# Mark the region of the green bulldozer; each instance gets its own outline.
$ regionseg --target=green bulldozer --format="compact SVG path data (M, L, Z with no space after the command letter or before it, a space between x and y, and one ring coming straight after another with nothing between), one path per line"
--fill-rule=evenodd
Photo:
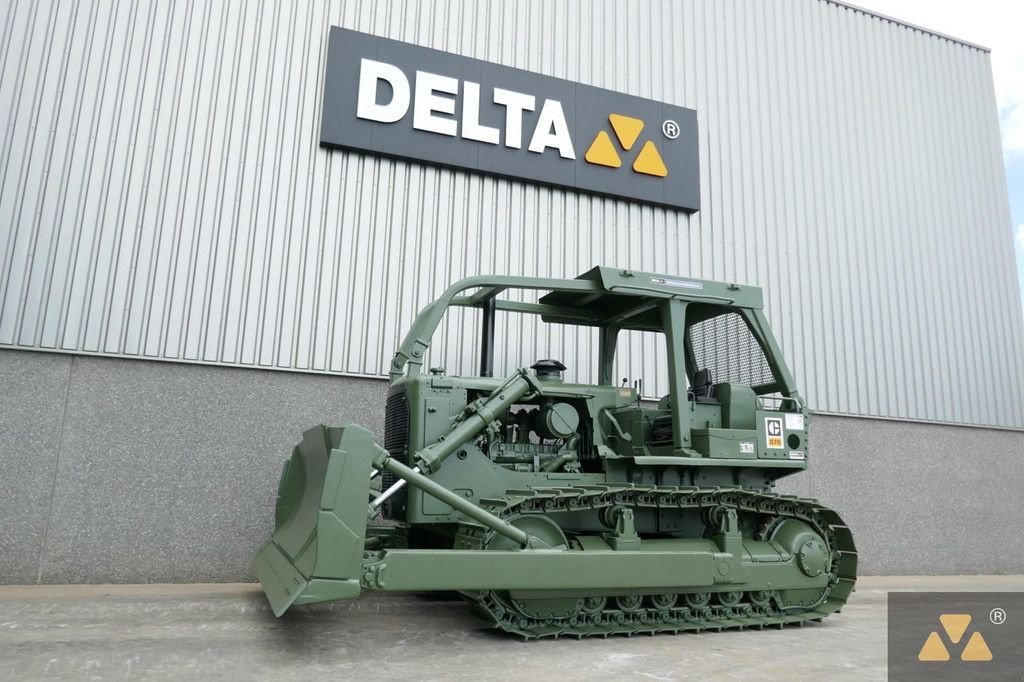
M460 593L487 624L527 639L773 627L815 621L841 609L855 586L857 556L851 533L837 513L813 500L774 492L775 480L807 468L809 415L763 313L763 296L755 287L600 267L569 280L497 276L472 277L456 283L421 311L391 362L383 445L360 425L318 426L306 431L284 468L279 487L273 536L257 554L253 564L276 616L293 606L357 597L364 590ZM543 323L595 327L598 384L568 383L562 361L544 358L506 378L492 378L497 313L539 316ZM480 376L451 376L440 367L422 371L431 338L450 306L480 310ZM663 334L669 393L656 402L641 400L638 385L614 376L617 340L630 329Z

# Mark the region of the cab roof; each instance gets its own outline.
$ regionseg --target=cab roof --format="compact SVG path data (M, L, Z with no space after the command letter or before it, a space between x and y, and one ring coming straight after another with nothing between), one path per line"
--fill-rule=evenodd
M663 327L658 304L667 299L681 299L695 304L693 314L702 317L701 308L707 308L704 314L713 315L723 307L763 309L763 294L758 287L599 266L569 280L516 277L470 278L456 284L453 288L461 291L478 287L474 294L450 298L450 305L474 307L485 307L494 299L496 309L538 315L546 322L553 323L644 330L659 330ZM497 298L506 289L529 289L547 292L535 304Z
M665 331L659 303L673 299L688 301L687 319L691 322L721 314L722 308L763 309L763 295L758 287L607 267L595 267L572 279L540 278L491 275L469 277L454 283L421 311L405 336L392 361L390 372L393 381L401 376L407 364L419 366L445 311L451 306L483 309L485 320L493 320L495 311L515 312L540 316L544 322L623 329ZM511 289L544 292L536 303L500 297L503 292Z
M740 307L763 309L763 295L759 287L607 267L597 266L574 278L599 284L599 290L582 297L578 292L553 290L538 300L543 304L571 307L601 308L612 302L618 302L627 297L641 297L654 299L675 298Z

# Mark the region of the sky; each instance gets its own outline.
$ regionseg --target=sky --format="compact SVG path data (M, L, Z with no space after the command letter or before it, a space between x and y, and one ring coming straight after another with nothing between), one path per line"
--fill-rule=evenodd
M850 0L852 4L942 33L990 48L994 82L999 113L1010 202L1011 218L1021 292L1024 299L1024 3L1020 0Z

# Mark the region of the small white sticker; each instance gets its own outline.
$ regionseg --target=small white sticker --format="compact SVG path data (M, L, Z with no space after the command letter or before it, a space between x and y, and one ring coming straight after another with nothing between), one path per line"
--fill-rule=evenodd
M791 450L789 453L789 459L794 460L805 460L805 454L803 451L799 451Z
M767 444L767 448L772 449L783 449L783 419L776 417L765 417L765 429Z
M682 288L695 289L699 290L703 289L703 283L701 282L690 281L659 278L650 278L650 283Z
M804 430L804 417L802 413L785 413L785 424L786 430L793 431L800 431Z
M743 454L754 454L754 442L740 442L740 452Z

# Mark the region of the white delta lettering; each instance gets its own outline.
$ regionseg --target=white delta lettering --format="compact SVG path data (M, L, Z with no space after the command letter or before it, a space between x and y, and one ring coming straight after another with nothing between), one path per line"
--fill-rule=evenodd
M384 123L395 123L404 118L412 104L414 129L495 145L500 145L501 129L480 123L481 84L423 71L416 70L414 89L410 88L409 80L401 69L389 63L363 58L361 62L357 99L357 118ZM556 149L562 158L575 159L575 152L561 103L552 99L543 99L527 148L531 152L542 154L548 149ZM522 149L524 115L536 110L536 98L531 95L494 87L490 101L505 109L504 126L504 147ZM381 80L391 87L391 99L383 103L378 102L377 93ZM461 84L461 120L455 117L456 103L460 95Z

